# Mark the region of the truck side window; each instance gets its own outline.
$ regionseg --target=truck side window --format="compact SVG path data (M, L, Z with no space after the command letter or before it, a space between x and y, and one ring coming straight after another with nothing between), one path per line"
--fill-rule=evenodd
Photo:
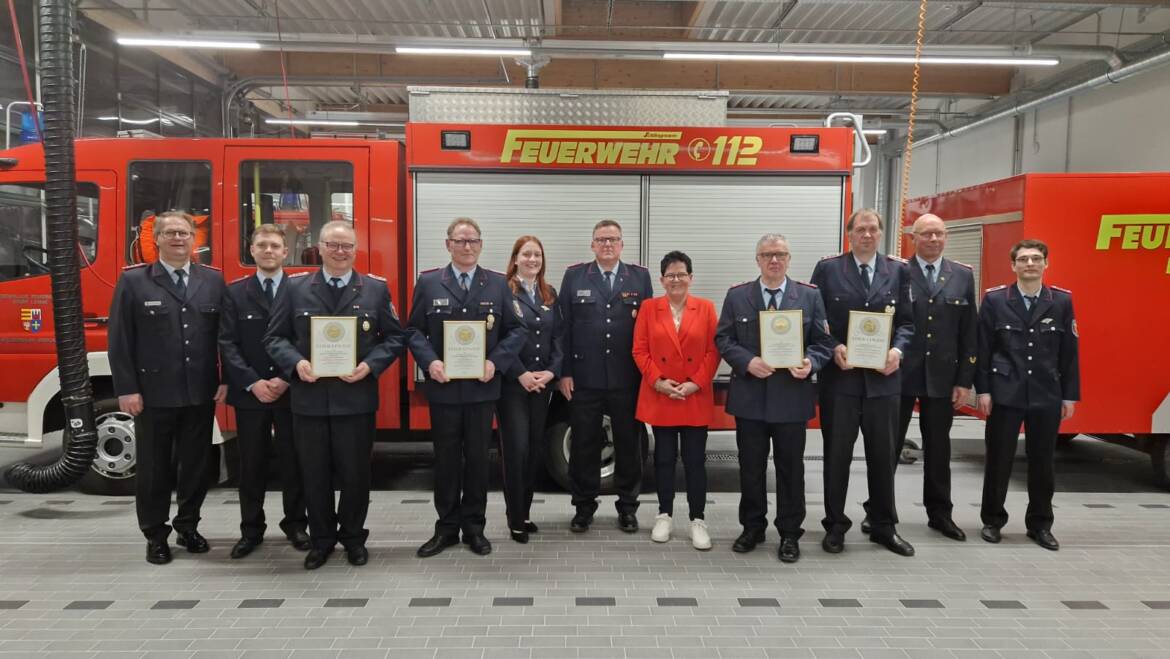
M46 226L43 185L34 183L28 184L0 184L0 281L49 274L47 253ZM99 192L96 185L89 183L77 183L77 197L79 242L85 262L92 263L96 257Z
M322 225L331 220L353 221L353 165L347 162L267 161L243 161L240 166L240 262L246 265L254 265L248 248L255 225L273 223L283 228L289 252L285 265L310 265L320 263L316 240Z
M204 264L212 264L212 221L211 212L212 170L209 162L142 161L131 163L129 169L130 184L127 246L127 263L156 262L158 255L153 233L154 221L158 214L168 211L182 211L191 215L195 221L196 229L194 252L194 261Z

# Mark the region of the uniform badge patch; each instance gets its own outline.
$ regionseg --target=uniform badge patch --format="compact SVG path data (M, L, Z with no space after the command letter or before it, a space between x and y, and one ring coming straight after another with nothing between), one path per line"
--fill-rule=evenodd
M513 302L513 307L516 314L518 318L524 318L524 315L522 309L518 300L513 299L512 304Z
M1071 329L1073 336L1079 338L1078 330L1077 327L1076 320L1074 319L1071 324Z
M396 311L396 309L392 301L391 301L389 306L390 308L390 312L392 316L396 321L400 319Z
M495 322L495 318L494 314L489 313L486 319L486 329L490 331L494 326Z
M367 332L371 330L371 326L370 321L367 320L363 321L362 326L363 331Z
M887 305L885 308L885 313L890 314L895 313L895 307L892 305Z
M1054 322L1054 318L1048 317L1050 318L1044 318L1041 322L1044 324L1050 324Z
M631 317L636 319L637 315L637 309L632 309L631 312Z
M972 356L970 357L969 358L969 363L974 364L977 362L977 358L976 356Z

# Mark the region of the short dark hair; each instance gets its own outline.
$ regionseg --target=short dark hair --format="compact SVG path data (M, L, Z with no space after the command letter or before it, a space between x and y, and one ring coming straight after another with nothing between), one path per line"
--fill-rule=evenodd
M619 232L619 234L623 233L622 227L617 221L610 219L603 219L596 223L593 228L591 235L596 233L599 229L607 227L615 227Z
M674 250L665 254L660 263L660 274L664 275L668 267L673 263L680 262L685 264L687 274L693 274L692 267L692 260L688 255L681 251Z
M1033 239L1024 239L1014 245L1010 252L1010 258L1013 263L1021 249L1035 249L1041 252L1046 261L1049 254L1048 246L1044 242Z
M884 223L879 213L875 210L871 208L862 208L852 213L848 218L846 227L847 231L852 231L856 219L862 216L868 215L873 216L877 220L880 230L884 230Z

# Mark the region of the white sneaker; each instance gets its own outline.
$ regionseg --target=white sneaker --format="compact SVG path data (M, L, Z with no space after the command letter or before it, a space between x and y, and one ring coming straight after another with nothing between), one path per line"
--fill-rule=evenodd
M707 526L703 519L696 519L691 521L690 528L693 548L700 550L709 550L712 545Z
M662 543L669 541L672 529L672 519L670 515L665 513L660 513L655 517L655 521L650 538L655 542Z

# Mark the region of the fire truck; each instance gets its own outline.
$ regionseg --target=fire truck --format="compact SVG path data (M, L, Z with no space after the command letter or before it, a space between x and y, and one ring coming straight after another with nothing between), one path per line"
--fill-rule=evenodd
M987 288L1014 282L1009 253L1013 244L1026 237L1044 240L1051 250L1044 282L1072 290L1080 344L1082 399L1073 418L1061 424L1062 438L1084 434L1149 452L1156 482L1170 487L1170 352L1165 349L1170 330L1170 231L1170 173L1061 173L1053 174L1027 174L908 201L903 223L905 230L922 213L935 213L947 223L949 237L944 255L973 266L977 287ZM902 246L910 253L908 238Z
M403 316L419 272L448 263L444 229L455 216L474 217L484 229L481 265L503 271L515 237L535 233L545 244L548 278L556 286L567 265L588 259L592 226L603 217L619 221L624 229L626 261L652 266L668 251L680 248L694 258L694 294L713 299L718 307L728 287L759 275L752 258L757 238L766 231L786 234L793 252L792 277L807 280L817 259L842 249L844 219L850 211L855 153L868 155L859 119L852 127L738 128L722 126L727 102L709 94L660 93L651 99L662 112L647 113L647 98L620 99L543 90L479 90L472 93L475 110L461 116L469 90L414 89L405 141L365 139L91 139L75 144L86 339L99 437L98 452L82 489L104 493L129 492L135 461L133 419L118 411L106 351L106 330L113 287L123 267L151 257L149 224L158 212L179 208L203 220L195 258L222 271L228 282L253 271L247 248L253 227L267 221L284 227L290 251L285 270L296 273L317 268L317 230L333 218L352 221L358 238L357 269L384 277ZM23 146L0 153L0 373L0 444L43 452L62 428L41 196L45 166L39 146ZM417 368L407 356L380 378L379 438L422 438L430 423ZM565 486L570 434L564 400L556 399L548 417L549 473ZM714 429L734 427L723 409L727 371L724 365L711 418ZM235 426L230 407L217 412L216 441L231 437ZM533 103L578 108L563 118L532 112ZM602 469L603 483L613 476L612 450L606 449ZM483 107L497 108L496 116L485 117Z

